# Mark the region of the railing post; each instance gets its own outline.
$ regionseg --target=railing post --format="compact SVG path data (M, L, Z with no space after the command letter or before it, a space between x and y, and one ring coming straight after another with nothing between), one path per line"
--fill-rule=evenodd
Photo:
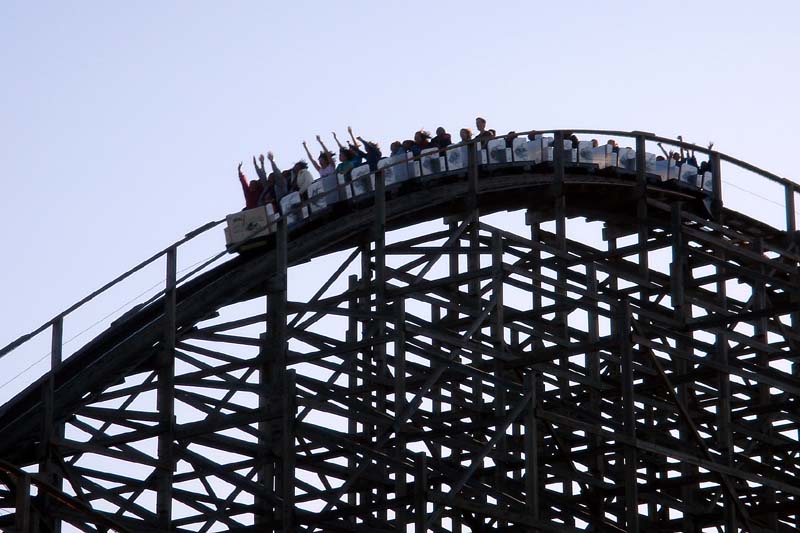
M560 130L554 132L554 147L553 151L554 177L552 188L553 195L558 198L563 194L563 186L565 170L564 169L564 132Z
M719 220L722 214L723 203L722 198L721 161L720 154L714 151L710 153L710 158L712 170L712 178L713 182L712 189L712 216L717 220Z
M40 478L47 483L51 484L60 490L62 486L62 478L55 467L53 458L56 448L56 443L64 438L64 424L56 424L55 407L55 374L62 361L63 333L63 316L59 316L52 321L51 350L51 369L43 385L42 393L43 403L42 437L40 443L39 455L40 461L39 466ZM49 521L48 528L55 533L61 532L61 520L54 519ZM46 509L50 504L50 500L46 495L42 495L43 505Z
M785 184L785 196L786 218L786 229L787 233L791 234L797 231L794 192L795 186L790 184ZM793 234L789 236L793 239Z
M479 187L478 180L478 168L479 162L478 145L478 141L473 141L467 145L468 151L468 192L467 207L469 212L474 211L477 207L477 195Z
M52 470L51 460L52 446L53 442L59 433L54 421L55 373L60 365L62 360L63 332L63 316L59 316L52 321L51 348L51 369L43 386L43 432L41 441L40 459L41 457L40 470L45 482L56 484L51 476L55 474Z
M646 140L644 135L640 133L636 133L635 139L636 149L636 168L637 190L637 196L641 198L646 195L647 182L646 177Z
M62 361L63 353L63 316L58 316L53 322L52 328L51 359L51 371L55 371L60 365Z
M159 529L171 532L172 506L173 493L172 488L175 462L173 445L175 424L174 401L174 376L175 368L174 357L176 345L176 295L177 273L177 249L174 245L166 253L166 286L164 296L164 325L162 346L158 356L157 405L159 415L158 464L156 476L157 492L156 512Z
M637 181L636 192L639 252L638 257L639 274L646 280L649 280L649 260L646 245L649 238L649 225L647 222L648 214L647 193L646 150L646 138L644 134L640 132L635 132L636 154L636 177ZM641 294L643 298L646 294L644 289Z
M472 217L472 223L468 230L470 251L467 256L467 272L474 272L480 269L479 211L478 207L479 173L480 154L478 150L478 142L473 140L469 147L468 197L467 202L467 211L464 216L466 220ZM476 310L479 312L481 304L479 280L475 279L468 282L468 293Z

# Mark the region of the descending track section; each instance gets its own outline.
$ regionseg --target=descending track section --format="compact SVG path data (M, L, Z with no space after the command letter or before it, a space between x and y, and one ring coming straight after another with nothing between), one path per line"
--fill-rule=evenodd
M644 163L629 172L568 163L560 156L541 164L483 164L472 147L466 168L388 188L378 172L374 194L342 203L290 229L284 217L257 246L181 283L176 274L176 245L165 250L168 278L164 292L117 322L47 374L0 409L0 507L10 512L0 519L4 531L663 531L793 531L800 528L798 325L800 307L798 239L792 227L780 230L723 208L717 186L710 217L706 192L649 180ZM61 314L52 324L55 354L60 345ZM658 139L635 133L640 163L646 142Z

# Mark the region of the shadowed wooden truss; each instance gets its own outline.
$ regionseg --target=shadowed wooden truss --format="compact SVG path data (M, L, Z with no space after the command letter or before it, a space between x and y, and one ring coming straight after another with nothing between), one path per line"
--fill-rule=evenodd
M637 186L629 180L568 175L542 180L527 172L478 175L473 165L467 181L447 182L395 197L379 188L375 203L331 224L292 234L282 223L273 239L180 290L175 283L174 258L164 297L104 334L0 412L0 508L12 512L0 519L4 531L582 531L793 531L800 528L800 420L798 246L795 237L726 211L708 221L698 197Z

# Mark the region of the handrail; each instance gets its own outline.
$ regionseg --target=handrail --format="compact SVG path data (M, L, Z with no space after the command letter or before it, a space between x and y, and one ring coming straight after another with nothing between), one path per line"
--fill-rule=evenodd
M226 220L224 219L207 223L186 234L183 239L179 240L148 258L88 295L37 328L30 332L21 336L4 347L0 351L0 359L4 356L48 328L58 320L62 319L98 296L142 269L156 261L166 254L170 249L178 247L222 223Z
M599 135L604 137L641 138L647 141L662 143L708 155L710 161L717 158L735 165L782 185L787 188L787 203L792 202L791 193L800 192L800 184L774 174L721 152L680 140L659 136L649 132L639 131L584 129L561 128L563 129L538 129L513 133L515 137L522 137L531 134L554 134L563 133ZM449 145L447 148L438 150L440 154L462 147L466 147L491 140L507 138L509 134L501 134L485 141L474 139ZM431 154L421 155L393 163L362 177L376 176L389 168L419 161ZM309 208L313 202L310 198L293 206L288 212L302 215L303 210ZM720 186L714 186L712 190L715 206L718 211L722 206ZM353 181L343 184L337 184L335 188L326 194L352 186ZM787 211L787 230L794 231L794 225ZM276 224L277 220L269 222L258 231L271 228ZM719 172L713 172L715 181L719 181Z
M536 134L564 132L579 133L592 133L602 135L611 135L627 137L634 137L642 132L633 131L633 132L610 130L578 130L570 129L538 130L533 130L518 132L514 132L515 137L519 137L526 136L531 133ZM445 148L439 149L439 154L463 147L469 147L481 143L485 144L489 141L508 137L508 134L504 135L497 135L491 139L485 140L472 139L452 144ZM365 175L361 179L380 174L387 169L403 165L407 165L412 162L421 162L423 158L430 156L432 154L421 154L391 164ZM309 207L313 203L310 198L298 204L294 205L289 211L293 213L302 213L302 210ZM344 189L351 186L353 181L343 184L337 184L333 190L324 192L327 194ZM263 227L258 230L261 231L266 228L270 228L277 224L277 220L270 221ZM665 139L664 142L678 145L681 141ZM688 146L695 146L688 143L683 143ZM704 148L700 151L707 152ZM466 167L462 170L467 171ZM654 134L645 134L651 136Z
M524 135L528 133L554 133L557 131L569 132L577 134L592 134L604 136L611 136L634 137L641 135L648 141L665 143L705 154L709 156L713 154L719 154L720 159L766 178L770 180L785 186L791 187L796 191L800 192L800 184L789 179L782 177L741 160L727 154L698 145L675 139L659 136L651 133L636 131L601 130L581 129L562 129L560 130L534 130L530 132L520 133L518 135Z

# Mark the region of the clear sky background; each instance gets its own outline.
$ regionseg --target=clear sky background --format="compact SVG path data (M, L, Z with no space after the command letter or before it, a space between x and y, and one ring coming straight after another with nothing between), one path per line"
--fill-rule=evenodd
M0 196L2 259L0 263L0 346L41 324L75 301L199 225L240 209L244 205L235 170L240 160L252 176L251 155L273 150L282 167L304 156L301 143L319 133L333 146L332 129L345 136L347 127L382 144L442 125L454 133L482 114L497 131L557 128L637 129L705 144L792 179L798 166L795 131L800 120L798 101L798 1L635 1L379 2L43 1L3 0L0 4L0 162L3 190ZM224 246L221 228L200 253L209 256Z

